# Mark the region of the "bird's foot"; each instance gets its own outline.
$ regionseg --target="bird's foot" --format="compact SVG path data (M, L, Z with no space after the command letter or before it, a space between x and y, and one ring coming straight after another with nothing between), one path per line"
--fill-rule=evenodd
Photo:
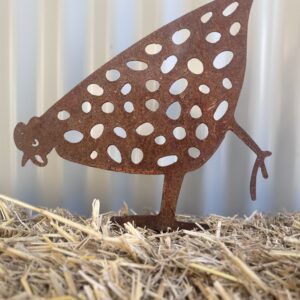
M259 169L261 169L262 174L265 179L269 178L268 177L268 174L265 162L266 158L272 155L272 153L268 151L261 151L261 152L257 154L257 158L255 164L253 168L250 185L251 194L252 200L255 200L256 198L256 180Z
M111 221L118 224L122 226L128 222L133 223L135 226L144 228L145 227L153 230L158 232L162 231L165 232L170 230L173 231L180 229L191 230L200 228L194 223L190 222L184 222L178 221L173 217L169 218L165 216L159 215L136 215L134 216L115 216L111 218ZM201 224L202 229L207 229L209 228L207 224Z

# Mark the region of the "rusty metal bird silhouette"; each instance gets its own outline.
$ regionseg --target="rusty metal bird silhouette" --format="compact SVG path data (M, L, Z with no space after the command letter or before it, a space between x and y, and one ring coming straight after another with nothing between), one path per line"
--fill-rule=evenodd
M215 0L166 25L138 42L105 64L81 82L40 117L33 117L27 125L20 123L16 126L14 134L16 146L24 152L22 166L29 160L39 166L46 166L47 156L54 148L63 159L92 167L120 172L144 174L165 174L161 208L158 215L116 217L112 220L121 224L130 221L138 225L160 230L196 227L193 223L178 222L175 215L177 202L183 179L186 173L199 168L208 161L218 148L229 130L235 133L257 156L250 183L252 199L256 198L256 179L259 169L264 177L268 177L264 159L272 154L266 151L262 151L236 120L234 115L243 83L246 65L248 20L253 0Z

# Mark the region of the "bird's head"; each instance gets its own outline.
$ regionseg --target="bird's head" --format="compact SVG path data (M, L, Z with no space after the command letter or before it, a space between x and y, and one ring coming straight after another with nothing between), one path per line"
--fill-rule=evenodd
M45 130L40 119L35 117L31 119L27 125L23 123L18 123L14 131L14 138L17 148L23 152L22 165L24 167L28 160L30 160L36 165L42 167L46 166L48 162L47 157L48 153L54 148L51 145L51 140L48 133L47 135L48 130Z

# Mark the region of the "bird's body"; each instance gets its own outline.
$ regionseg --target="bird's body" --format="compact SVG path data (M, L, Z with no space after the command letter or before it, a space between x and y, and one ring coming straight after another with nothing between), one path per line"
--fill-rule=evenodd
M255 152L258 147L235 122L234 114L242 86L246 64L247 31L248 21L252 0L240 1L218 0L202 7L163 27L140 41L107 63L83 81L53 106L42 117L33 119L31 123L32 135L20 134L24 129L23 125L16 128L15 139L19 148L23 150L26 156L24 160L31 159L38 164L44 165L46 155L54 148L60 156L67 160L97 168L130 173L153 174L166 174L166 179L163 202L171 211L170 219L175 214L176 204L182 180L186 172L199 168L213 155L229 130L235 131ZM36 140L43 151L31 155L29 146L24 148L24 144L27 139ZM176 227L175 219L170 222L159 222L161 226ZM147 220L144 224L149 225Z

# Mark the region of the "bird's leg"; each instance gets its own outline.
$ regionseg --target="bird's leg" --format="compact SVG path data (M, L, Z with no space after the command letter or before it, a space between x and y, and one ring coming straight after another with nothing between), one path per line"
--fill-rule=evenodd
M184 176L184 174L172 174L170 173L165 175L161 207L160 211L158 215L151 215L145 216L141 215L133 216L127 216L113 217L112 221L121 225L123 225L128 222L134 222L136 226L150 228L157 231L165 231L170 230L185 229L189 230L198 228L195 223L180 222L176 220L176 208L179 195ZM205 223L201 226L204 228L209 228Z
M230 129L257 155L257 158L255 164L253 168L250 185L250 191L252 200L256 200L256 181L258 170L261 169L262 174L264 178L268 178L268 174L267 169L265 163L265 159L270 156L272 155L272 153L268 151L262 151L259 147L244 129L235 121L234 121Z
M176 220L175 216L176 214L176 210L178 199L183 181L184 177L184 173L183 175L179 174L173 174L169 173L171 174L166 174L164 180L163 192L160 211L159 215L160 217L165 219L165 218L173 222L174 221Z

